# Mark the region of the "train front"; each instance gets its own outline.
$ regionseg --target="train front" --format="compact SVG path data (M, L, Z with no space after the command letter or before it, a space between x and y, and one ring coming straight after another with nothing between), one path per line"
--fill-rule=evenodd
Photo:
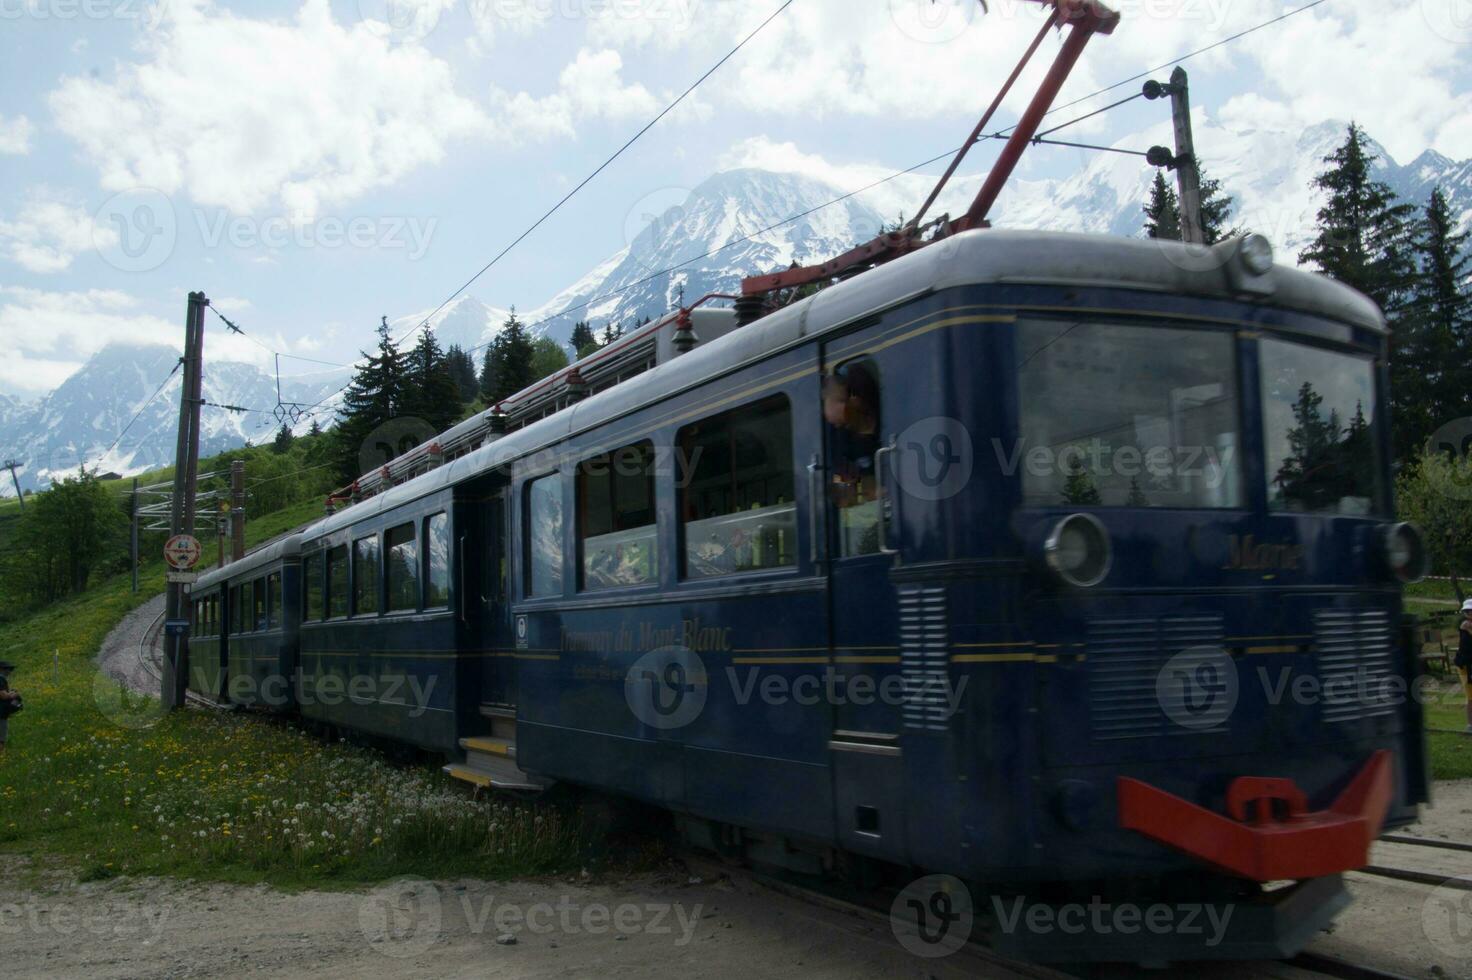
M1410 821L1428 793L1416 657L1402 621L1401 585L1424 574L1425 552L1416 530L1394 520L1387 427L1386 333L1380 311L1357 293L1317 276L1273 264L1266 242L1253 236L1201 252L1171 244L1119 260L1119 283L1003 286L1018 318L993 352L1009 370L997 386L1007 439L993 440L1011 506L1005 518L1021 572L1006 585L1006 618L1029 656L1014 686L980 673L974 732L992 743L976 751L996 765L977 794L1019 818L1002 874L1036 879L1020 893L1055 910L1086 901L1166 907L1159 936L1097 927L1001 937L1029 955L1055 959L1133 956L1146 947L1160 958L1286 954L1302 947L1347 900L1340 874L1367 864L1370 844L1385 828ZM1184 906L1217 911L1218 932L1202 917L1195 932L1180 930ZM976 824L983 864L1001 859Z

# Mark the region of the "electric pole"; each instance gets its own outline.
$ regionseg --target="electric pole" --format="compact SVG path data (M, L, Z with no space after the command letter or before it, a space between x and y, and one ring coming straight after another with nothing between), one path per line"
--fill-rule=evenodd
M234 460L231 464L231 502L232 562L243 559L245 551L245 507L244 464L243 460Z
M1192 135L1187 72L1178 65L1171 74L1169 88L1171 99L1175 141L1175 167L1179 190L1182 239L1186 244L1205 244L1205 236L1201 218L1199 176Z
M18 483L18 479L16 475L16 469L24 464L21 461L12 459L3 462L3 467L8 469L12 477L12 481L15 488L20 505L22 512L24 508L24 496Z
M133 477L130 510L130 546L132 590L135 594L138 590L138 572L139 556L138 549L139 545L138 536L138 502L139 498L138 477Z
M194 522L200 409L202 400L202 356L204 312L209 302L203 292L190 292L188 300L178 436L176 444L175 473L170 519L171 535L192 534ZM166 644L161 695L164 706L171 710L182 707L186 700L188 669L188 650L187 607L183 583L171 580L166 589Z

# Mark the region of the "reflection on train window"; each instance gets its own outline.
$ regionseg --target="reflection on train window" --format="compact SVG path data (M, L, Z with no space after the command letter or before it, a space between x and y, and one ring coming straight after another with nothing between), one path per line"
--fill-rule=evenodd
M418 551L414 525L407 523L385 531L387 602L388 611L415 611L418 605Z
M305 620L310 621L321 620L323 616L323 603L322 558L320 554L306 557L303 563L304 599Z
M792 431L790 403L780 395L694 423L680 430L677 440L679 454L675 474L680 483L680 508L683 527L685 574L690 577L706 577L795 564L796 544Z
M240 632L247 633L254 631L255 627L253 596L254 582L245 582L240 585Z
M265 579L259 578L254 581L252 593L253 597L251 621L251 628L257 631L267 629Z
M242 604L241 589L238 585L229 589L229 611L230 623L229 628L232 635L241 632L242 616Z
M266 578L267 594L267 605L266 612L267 624L269 628L276 628L282 624L282 581L280 572L273 572Z
M841 556L846 557L880 552L880 508L883 504L876 475L876 457L880 444L881 407L879 373L872 359L861 359L844 363L824 379L822 401L829 448L829 495L837 512Z
M1381 492L1377 484L1379 444L1374 435L1379 425L1373 361L1368 358L1314 348L1285 341L1263 339L1259 346L1260 375L1269 506L1272 510L1362 515L1381 512Z
M327 593L328 599L326 613L327 618L346 616L348 612L349 582L347 545L340 545L329 549L327 563Z
M450 547L448 516L442 512L426 519L426 557L427 571L425 581L425 608L448 606L449 601Z
M582 461L577 468L578 531L582 557L582 586L590 590L641 584L658 579L654 478L655 472L653 443L646 441Z
M1016 444L997 448L1001 462L1019 468L1026 506L1106 506L1196 508L1232 508L1241 506L1240 413L1234 336L1227 332L1061 320L1018 322L1015 359L1021 413Z
M563 508L561 481L559 474L552 474L529 483L526 490L526 519L524 525L524 535L527 566L526 594L530 597L561 595L563 588Z
M379 543L376 534L355 540L353 546L352 569L353 615L376 614L379 610Z

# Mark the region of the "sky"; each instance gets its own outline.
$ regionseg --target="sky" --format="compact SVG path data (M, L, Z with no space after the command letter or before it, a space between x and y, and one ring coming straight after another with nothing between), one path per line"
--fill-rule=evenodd
M225 333L211 316L205 356L270 365L269 349L335 363L350 362L379 319L433 309L779 7L782 0L194 0L0 0L0 337L0 394L31 399L53 389L109 341L181 343L187 292L200 289L258 343ZM845 191L958 146L1045 17L1030 1L922 0L795 0L685 101L468 290L492 306L534 308L628 243L655 202L664 207L717 170L748 165L818 175ZM1472 158L1472 0L1325 0L1320 6L1186 62L1196 111L1232 125L1289 128L1354 117L1401 162L1430 147L1454 159ZM1092 41L1060 98L1074 99L1302 5L1278 0L1119 0L1119 29ZM1074 139L1107 143L1159 121L1166 103L1139 100L1073 128ZM1033 148L1018 175L1062 177L1083 165L1083 151ZM997 117L998 125L1013 121L1060 43L1051 36ZM964 173L984 172L996 150L986 143L968 158ZM283 375L325 370L321 364L286 358ZM1134 83L1076 108L1081 113L1138 89Z

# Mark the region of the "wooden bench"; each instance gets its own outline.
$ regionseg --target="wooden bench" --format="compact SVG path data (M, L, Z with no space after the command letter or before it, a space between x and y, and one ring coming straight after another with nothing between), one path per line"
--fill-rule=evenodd
M1436 614L1423 619L1419 626L1420 646L1419 659L1428 667L1437 666L1437 673L1446 676L1452 674L1452 655L1445 640L1444 628L1448 619L1455 621L1455 617L1448 617L1441 614ZM1431 646L1435 646L1434 650L1427 650Z

